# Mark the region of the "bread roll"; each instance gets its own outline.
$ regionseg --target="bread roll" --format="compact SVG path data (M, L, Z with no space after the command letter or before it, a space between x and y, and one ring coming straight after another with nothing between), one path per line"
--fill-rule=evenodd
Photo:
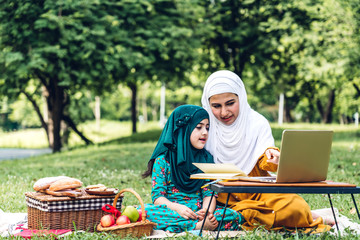
M38 180L34 183L33 187L35 191L43 191L49 188L51 184L57 181L58 180L66 178L70 178L66 176L58 176L56 177L48 177L42 178Z
M82 186L82 182L80 180L73 178L66 178L55 181L51 184L49 188L50 191L58 191L66 189L71 189L78 188Z
M105 188L107 187L103 184L98 184L96 185L89 185L85 188L88 189L92 189L105 187Z

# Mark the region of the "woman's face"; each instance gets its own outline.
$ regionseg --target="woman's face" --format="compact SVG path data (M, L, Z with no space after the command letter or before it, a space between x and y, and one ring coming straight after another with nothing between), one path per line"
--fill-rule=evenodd
M208 138L209 122L209 120L208 119L204 119L195 127L190 136L190 142L194 148L199 149L203 149Z
M223 93L221 94L213 95L209 100L210 105L212 112L217 119L226 125L230 125L235 121L239 114L239 99L237 95L233 93Z

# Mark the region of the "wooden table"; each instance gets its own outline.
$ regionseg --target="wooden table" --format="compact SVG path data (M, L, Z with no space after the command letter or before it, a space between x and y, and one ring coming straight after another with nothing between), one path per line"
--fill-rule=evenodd
M360 216L359 211L353 194L360 194L360 187L353 184L343 183L337 182L327 181L308 183L265 183L257 182L235 181L230 181L228 182L222 182L211 184L210 183L209 188L213 191L210 202L214 196L215 192L220 193L228 193L227 199L225 205L223 215L218 227L218 232L216 238L217 240L219 235L220 229L222 225L225 212L228 205L228 201L231 193L285 193L308 194L327 194L335 221L336 226L339 233L340 233L335 213L330 194L350 194L352 198L359 219L360 221ZM202 225L200 232L201 237L203 227ZM205 217L206 217L208 213L207 211Z

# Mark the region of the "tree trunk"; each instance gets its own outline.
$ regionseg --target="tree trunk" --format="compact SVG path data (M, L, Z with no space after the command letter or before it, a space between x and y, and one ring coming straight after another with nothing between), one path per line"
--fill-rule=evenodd
M142 97L141 102L142 108L142 112L143 120L145 123L148 122L147 105L147 101L146 90L144 89L148 88L148 84L146 84L143 88L142 95L141 93Z
M316 104L321 117L323 123L323 121L324 112L323 107L321 101L318 99L317 98Z
M131 113L132 129L132 133L136 133L137 131L137 126L136 128L137 120L137 110L136 106L137 92L137 87L136 83L129 83L128 85L131 90L132 94L131 103Z
M360 98L360 89L354 82L353 85L357 93L357 98Z
M321 116L322 120L322 123L331 123L332 121L332 112L335 102L335 89L333 89L329 92L327 104L325 110L324 109L319 99L316 101L317 107Z
M44 117L42 115L39 107L35 100L34 100L30 94L25 91L22 91L22 92L27 98L31 103L33 105L34 109L40 120L41 124L41 125L44 129L46 132L48 138L49 133L48 135L48 126L46 122L45 121Z
M68 126L72 128L75 133L79 135L78 136L87 144L85 145L93 144L93 142L87 138L77 129L76 125L69 116L65 115L64 114L62 119L66 122Z
M100 134L100 127L101 127L100 123L101 115L100 98L99 96L95 96L95 105L94 112L96 123L96 129Z
M61 134L60 136L61 128L61 121L63 116L64 102L64 91L63 87L59 86L58 85L56 80L52 80L54 81L50 81L50 89L47 89L50 93L47 98L49 114L48 128L49 132L49 143L54 153L60 151L62 146L61 143Z
M284 115L285 122L292 123L290 122L294 122L294 120L291 114L291 109L292 109L291 105L285 95L284 96L284 104L285 102L284 106L285 114L284 113L285 117Z
M335 89L333 89L329 92L327 105L324 114L324 118L323 122L326 123L331 123L333 118L333 109L335 102Z
M43 95L46 101L48 116L48 122L45 121L45 117L42 116L39 106L29 93L22 91L22 92L32 104L40 120L42 126L46 132L48 140L49 146L53 152L57 152L61 150L63 140L61 136L61 130L62 128L61 123L63 119L68 126L72 128L80 137L87 145L93 143L83 135L77 128L75 124L70 117L65 115L64 112L65 106L69 104L69 98L65 98L65 93L63 88L57 85L56 81L50 81L50 85L45 85L47 83L43 77L41 80L44 85L43 89ZM49 91L50 88L51 94Z
M68 125L65 121L61 121L61 127L62 131L61 142L62 146L67 146L69 141L70 134L70 130Z

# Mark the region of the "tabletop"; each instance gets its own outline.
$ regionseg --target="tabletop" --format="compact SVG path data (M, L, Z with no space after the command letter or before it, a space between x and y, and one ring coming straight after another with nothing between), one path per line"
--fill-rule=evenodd
M270 184L266 183L248 182L239 182L234 183L228 182L211 184L209 187L210 189L219 193L292 193L315 194L360 194L360 187L352 184L344 183L325 182L321 184L317 183L304 183L278 184L274 183Z

